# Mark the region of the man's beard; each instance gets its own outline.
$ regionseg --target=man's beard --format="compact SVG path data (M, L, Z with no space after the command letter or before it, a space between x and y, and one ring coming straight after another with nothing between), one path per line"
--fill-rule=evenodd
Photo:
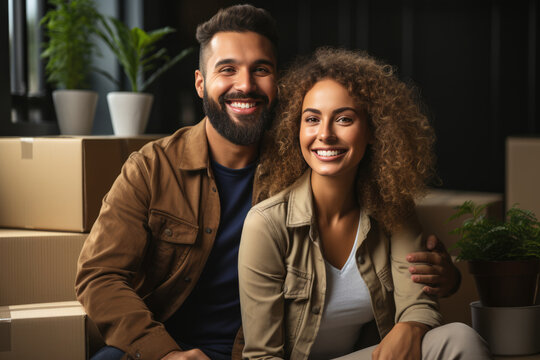
M212 125L219 134L234 144L239 145L250 145L256 143L261 140L263 134L271 125L274 114L274 103L270 104L267 96L255 93L246 94L240 93L236 93L221 95L218 99L219 104L212 100L204 88L203 107L206 115ZM225 99L248 99L261 99L264 106L260 115L256 114L244 115L236 115L238 122L233 120L226 111Z

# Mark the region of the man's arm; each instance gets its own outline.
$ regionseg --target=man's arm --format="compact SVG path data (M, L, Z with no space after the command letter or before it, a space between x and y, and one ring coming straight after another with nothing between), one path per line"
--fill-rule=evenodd
M439 297L447 297L455 293L459 288L461 281L461 274L453 262L443 243L434 235L430 235L427 240L426 245L429 251L412 253L407 255L407 261L421 264L414 264L409 267L409 271L414 282L421 283L427 285L422 289L427 293Z
M120 175L105 198L100 214L84 245L79 258L76 285L77 299L81 302L89 316L97 325L107 344L119 348L133 358L158 359L171 351L180 349L161 323L155 320L153 315L139 295L134 291L134 284L146 254L149 238L147 230L148 210L150 203L149 177L142 154L134 153L126 162Z

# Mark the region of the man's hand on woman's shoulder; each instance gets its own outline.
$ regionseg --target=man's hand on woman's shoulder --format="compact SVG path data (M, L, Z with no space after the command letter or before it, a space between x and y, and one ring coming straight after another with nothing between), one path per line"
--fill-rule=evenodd
M412 274L411 277L414 282L421 283L425 285L423 289L427 294L439 297L447 297L453 294L458 290L461 280L461 275L459 271L455 266L450 256L443 243L435 235L430 235L426 241L426 245L429 251L412 253L407 256L407 261L413 263L409 268L409 272Z

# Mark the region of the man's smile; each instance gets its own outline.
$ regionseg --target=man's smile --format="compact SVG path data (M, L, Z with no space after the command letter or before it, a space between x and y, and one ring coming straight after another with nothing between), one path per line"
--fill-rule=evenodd
M258 101L250 100L226 100L225 103L226 105L232 112L242 114L251 114L258 110L258 105L262 102Z

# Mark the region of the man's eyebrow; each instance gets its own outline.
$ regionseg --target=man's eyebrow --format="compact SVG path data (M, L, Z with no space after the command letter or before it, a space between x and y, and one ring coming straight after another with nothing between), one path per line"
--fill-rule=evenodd
M275 67L275 63L269 60L265 59L260 59L256 61L255 60L255 64L260 65L267 65L273 67Z
M238 62L234 59L230 59L226 58L228 59L223 59L217 62L214 67L216 68L217 67L226 64L234 64Z
M225 59L220 60L215 64L214 68L216 68L222 65L227 64L236 64L240 63L236 60L232 58L227 58ZM262 65L260 64L268 65L272 67L276 67L275 66L274 62L271 61L266 59L259 59L254 62L255 65Z

